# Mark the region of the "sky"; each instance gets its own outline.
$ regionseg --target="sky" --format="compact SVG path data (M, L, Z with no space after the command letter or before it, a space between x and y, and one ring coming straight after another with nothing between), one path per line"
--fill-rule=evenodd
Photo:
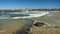
M0 0L0 9L18 9L31 8L60 8L60 0Z

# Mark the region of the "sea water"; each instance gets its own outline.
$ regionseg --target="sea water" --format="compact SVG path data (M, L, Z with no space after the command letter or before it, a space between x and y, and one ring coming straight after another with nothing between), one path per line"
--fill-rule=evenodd
M27 11L29 12L0 12L0 19L16 19L23 18L27 18L38 17L43 16L47 14L49 14L49 12L31 12Z

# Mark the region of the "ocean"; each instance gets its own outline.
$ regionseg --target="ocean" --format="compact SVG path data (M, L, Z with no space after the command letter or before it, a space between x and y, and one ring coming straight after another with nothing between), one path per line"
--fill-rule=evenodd
M49 14L49 12L32 12L34 11L30 12L29 11L27 12L0 12L0 19L16 19L23 18L27 18L38 17L43 16L47 14Z

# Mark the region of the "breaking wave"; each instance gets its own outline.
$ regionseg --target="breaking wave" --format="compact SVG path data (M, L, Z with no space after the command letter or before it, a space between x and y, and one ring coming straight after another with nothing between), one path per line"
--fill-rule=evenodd
M23 18L27 18L38 17L44 16L45 15L50 13L48 12L37 12L39 11L33 12L34 11L30 12L0 12L0 19L16 19Z

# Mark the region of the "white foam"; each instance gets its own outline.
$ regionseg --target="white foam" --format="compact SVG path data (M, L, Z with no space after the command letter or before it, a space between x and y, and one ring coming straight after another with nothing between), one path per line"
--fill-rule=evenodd
M8 17L0 17L0 19L16 19L23 18L27 18L38 17L44 16L45 15L50 13L48 12L36 12L36 14L32 13L34 14L31 14L28 12L30 16L26 16L20 17L10 17L12 18Z
M27 18L38 17L44 16L45 15L50 13L48 12L43 12L45 13L37 14L29 14L30 16L18 17L13 17L13 19L25 18Z

